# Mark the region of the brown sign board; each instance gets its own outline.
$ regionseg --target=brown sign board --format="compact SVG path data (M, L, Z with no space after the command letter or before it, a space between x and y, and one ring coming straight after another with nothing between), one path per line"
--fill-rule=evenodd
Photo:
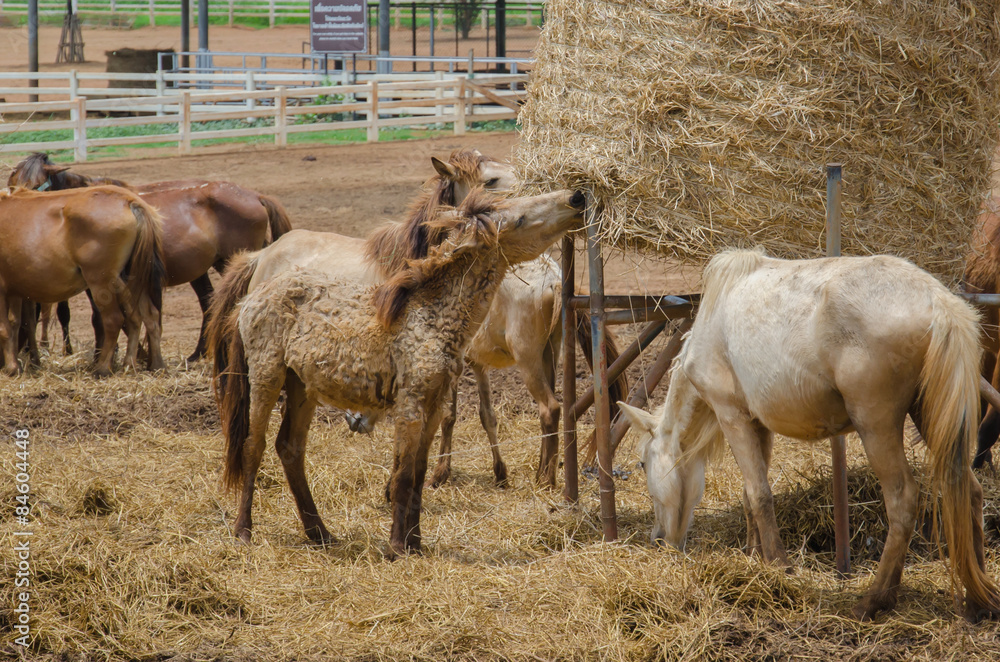
M310 31L312 51L320 53L367 53L367 12L365 0L310 0Z

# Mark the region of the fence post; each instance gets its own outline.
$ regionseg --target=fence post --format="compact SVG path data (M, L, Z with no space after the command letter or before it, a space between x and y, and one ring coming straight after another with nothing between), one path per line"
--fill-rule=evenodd
M182 99L180 109L180 116L178 124L179 138L179 150L181 154L189 154L191 150L191 106L190 91L186 90L182 92Z
M269 0L269 25L272 29L275 25L275 0Z
M444 75L442 71L436 71L434 77L438 84L435 89L435 99L438 100L435 105L435 116L440 117L444 114L444 110L442 100L444 96L444 83L443 85Z
M367 142L377 142L379 139L378 114L378 82L372 79L369 83L370 87L369 98L371 109L368 114Z
M166 84L164 76L164 71L158 67L156 74L156 95L162 98L165 94ZM163 116L165 113L164 105L160 103L157 108L157 116Z
M251 70L247 70L245 74L245 90L248 92L254 92L256 88L254 72ZM249 96L246 101L246 106L247 110L255 110L255 99Z
M71 108L71 120L75 122L73 133L75 145L74 148L74 159L78 162L85 162L87 158L86 112L86 97L79 97L75 99L76 103Z
M150 26L155 28L156 24L155 13L154 0L148 0Z
M69 73L69 96L70 100L74 100L78 98L79 81L76 69L72 69Z
M835 531L835 554L836 570L841 577L846 577L851 573L850 546L849 501L847 483L846 437L842 435L831 436L833 502ZM841 253L841 213L842 167L841 163L829 163L827 167L827 222L826 251L828 257L839 257Z
M234 23L234 0L229 0L228 5L228 23L229 27L232 27Z
M455 104L456 118L454 125L454 135L459 136L464 136L466 132L466 106L465 101L466 95L465 78L458 78L458 87Z
M275 144L279 147L285 147L287 143L287 103L286 88L282 86L278 86L275 101Z

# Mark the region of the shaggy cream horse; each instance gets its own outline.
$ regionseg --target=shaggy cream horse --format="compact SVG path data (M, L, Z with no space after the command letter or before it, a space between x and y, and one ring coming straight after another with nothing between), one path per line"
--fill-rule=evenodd
M555 393L555 370L561 344L561 268L545 254L532 261L512 266L497 294L489 315L465 354L477 380L480 420L489 440L495 481L505 486L509 474L501 456L497 435L497 418L492 401L489 370L516 366L539 410L542 438L536 482L549 486L555 486L558 452L559 402ZM474 188L481 186L497 192L511 191L517 183L512 166L492 159L475 150L456 150L447 162L431 158L436 173L410 207L406 223L387 223L366 239L298 229L287 233L260 253L255 273L249 283L249 292L292 268L315 269L337 278L354 279L363 284L379 284L404 267L407 259L423 258L429 247L443 240L443 234L422 227L439 204L459 205ZM438 463L430 479L434 488L446 482L450 475L453 431L456 420L457 391L447 399ZM608 389L613 402L629 393L625 374ZM348 420L352 429L370 431L372 423L348 411ZM578 324L577 333L583 347L590 347L590 323ZM608 357L611 362L619 353L613 337L609 334Z
M249 542L254 481L262 457L268 420L283 388L288 396L276 446L308 537L321 544L333 541L317 512L304 472L306 434L318 402L361 411L372 422L391 409L395 426L394 462L390 483L392 514L390 556L420 549L419 515L429 448L442 416L442 405L461 369L465 349L482 323L509 265L533 259L580 220L585 198L579 192L563 191L540 196L502 201L482 192L472 193L458 211L439 210L431 225L452 232L422 260L415 260L376 288L316 271L287 270L250 293L228 314L211 316L209 338L216 351L228 350L227 373L216 375L217 394L227 445L224 482L241 493L234 535ZM260 254L232 262L218 291L223 298L228 290L244 290Z
M706 268L701 308L674 367L664 405L656 416L630 407L624 410L643 437L639 447L656 516L652 537L683 548L693 511L703 496L706 461L727 440L743 475L749 551L760 551L767 562L790 565L779 536L767 475L774 433L808 441L856 430L883 489L890 529L874 582L853 611L861 619L895 606L909 539L916 523L918 489L906 459L903 436L905 415L910 414L926 442L934 484L941 494L941 513L954 582L965 586L965 613L971 619L1000 614L998 590L984 570L982 490L969 465L978 423L979 334L976 313L929 274L901 259L886 256L789 261L767 258L761 252L733 251L716 256Z

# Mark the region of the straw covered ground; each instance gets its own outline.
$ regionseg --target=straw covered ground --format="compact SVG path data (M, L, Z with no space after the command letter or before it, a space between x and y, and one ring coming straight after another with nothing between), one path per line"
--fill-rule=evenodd
M894 253L911 259L949 282L959 278L972 226L989 184L990 160L1000 132L1000 24L993 0L884 2L877 0L551 0L528 99L521 115L524 138L515 156L527 181L590 188L604 208L601 230L613 243L656 249L688 261L703 262L723 247L761 245L779 257L814 257L824 252L825 163L844 163L843 244L844 254Z
M389 562L384 559L390 514L382 496L391 451L390 425L369 436L352 435L336 412L327 410L314 422L308 470L320 510L339 543L326 550L307 544L275 453L268 451L258 484L253 545L238 546L230 535L235 503L218 486L222 444L204 367L185 368L176 351L169 376L119 375L97 383L84 372L84 359L52 358L45 373L7 384L0 398L0 422L5 430L29 428L32 468L32 646L23 658L57 660L418 660L895 659L994 659L1000 655L1000 624L970 625L953 614L946 571L930 543L914 541L898 611L865 625L851 619L848 611L870 580L884 537L884 512L875 482L858 459L859 445L852 441L853 550L858 571L849 581L838 580L832 568L832 526L825 446L777 444L773 476L783 534L798 570L789 576L744 556L740 475L729 457L709 474L706 500L698 511L688 555L652 548L646 539L653 520L644 483L627 439L618 462L629 476L617 482L623 543L601 544L596 480L584 480L581 509L566 509L558 494L536 490L531 482L537 455L537 422L522 394L507 388L499 393L500 438L514 483L508 490L494 488L483 434L474 413L474 385L465 379L453 482L424 498L425 555ZM1 659L19 659L12 641L15 558L6 542L0 570ZM1 530L5 541L23 527L13 521L15 448L8 442L0 462ZM1000 481L985 476L990 570L1000 576Z

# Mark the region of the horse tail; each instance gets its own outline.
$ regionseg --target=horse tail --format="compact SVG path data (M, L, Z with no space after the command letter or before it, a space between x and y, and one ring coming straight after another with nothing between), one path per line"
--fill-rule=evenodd
M983 503L981 488L970 467L970 455L976 441L979 401L980 351L977 315L969 305L942 289L933 293L932 313L929 344L920 377L920 407L921 429L929 451L934 491L940 490L940 513L951 563L950 568L953 584L958 593L958 581L965 587L967 616L978 618L984 610L1000 615L1000 591L983 569L983 533L981 513L973 514L973 502Z
M577 311L577 318L576 333L578 342L583 349L583 355L592 373L594 369L592 348L593 344L592 324L590 314L584 311ZM621 374L615 381L608 385L608 396L610 403L610 413L609 420L613 421L619 413L620 409L617 403L626 400L629 392L629 382L624 369ZM609 366L621 355L615 336L606 329L605 336L605 343L607 362ZM591 436L584 450L584 465L592 464L596 455L596 446L595 437Z
M214 292L207 313L208 320L206 328L207 352L213 359L213 375L217 390L217 397L225 391L224 387L229 375L229 349L233 338L228 323L230 314L237 309L237 303L249 292L249 285L257 267L259 253L239 252L231 257L227 265L223 278Z
M238 328L239 308L238 303L248 292L249 284L257 266L257 254L241 252L231 258L223 278L214 295L208 311L207 348L213 359L213 384L226 446L223 476L223 483L228 490L237 490L242 487L244 474L243 449L249 430L250 385L244 344Z
M270 232L270 240L265 242L265 246L275 241L284 234L291 231L292 227L289 215L284 207L276 198L265 195L259 195L259 201L266 211L268 216L268 221Z
M154 208L137 197L129 205L138 227L137 236L128 260L122 272L131 296L131 305L136 309L142 296L146 294L162 317L162 294L166 272L163 259L162 240L162 219Z

